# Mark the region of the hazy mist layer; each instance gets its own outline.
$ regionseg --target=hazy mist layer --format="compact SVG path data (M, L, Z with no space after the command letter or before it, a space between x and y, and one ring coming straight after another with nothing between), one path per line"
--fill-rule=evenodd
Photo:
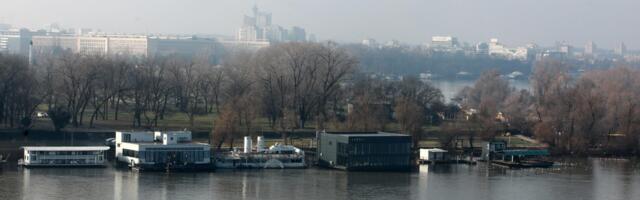
M524 0L520 1L506 0L451 0L443 1L421 0L383 0L379 1L363 0L324 0L320 1L280 0L125 0L3 0L0 9L0 22L32 28L40 28L50 23L57 22L66 27L83 27L100 29L107 32L146 33L193 33L233 35L241 24L243 14L251 14L251 9L256 1L261 10L273 13L273 22L284 27L300 26L317 35L319 39L330 39L346 42L356 42L368 37L383 41L394 39L407 43L418 44L428 42L433 35L453 35L470 42L486 41L492 37L500 38L505 44L518 45L533 42L543 45L550 45L557 41L566 41L580 47L590 40L595 41L600 47L611 48L624 41L631 50L639 48L640 20L640 0Z

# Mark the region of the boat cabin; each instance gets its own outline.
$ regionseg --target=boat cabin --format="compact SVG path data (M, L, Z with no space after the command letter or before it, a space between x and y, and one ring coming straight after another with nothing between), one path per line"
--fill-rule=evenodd
M37 166L46 167L101 167L105 166L106 162L105 152L110 149L108 146L27 146L22 148L24 152L21 164L27 167L33 167Z
M448 151L441 149L435 148L431 148L433 149L420 149L420 155L419 159L420 163L442 163L451 161L449 156Z

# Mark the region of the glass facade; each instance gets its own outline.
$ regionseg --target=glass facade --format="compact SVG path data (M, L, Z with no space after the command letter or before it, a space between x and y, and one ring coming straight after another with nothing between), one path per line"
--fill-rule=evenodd
M184 162L191 163L200 162L204 162L206 158L210 158L210 151L204 150L201 148L154 148L141 151L137 151L125 149L123 151L124 156L139 158L143 162L163 163L170 162Z
M411 166L411 137L398 134L380 134L380 136L373 134L363 134L363 137L356 134L347 134L343 135L335 134L326 134L321 138L322 142L320 150L321 161L324 165L351 170L408 170Z
M31 164L42 164L65 165L79 165L102 164L104 161L104 151L29 151L25 158Z
M345 163L348 168L364 168L368 167L379 168L392 168L409 166L410 144L408 143L356 143L348 145L345 144L343 148L338 147L338 164Z

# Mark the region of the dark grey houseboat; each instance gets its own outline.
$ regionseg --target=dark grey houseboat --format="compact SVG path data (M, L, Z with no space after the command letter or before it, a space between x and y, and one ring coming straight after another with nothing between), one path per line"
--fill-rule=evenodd
M320 166L353 171L406 171L411 169L411 137L407 135L393 133L379 132L347 132L331 133L323 132L318 134L318 163Z

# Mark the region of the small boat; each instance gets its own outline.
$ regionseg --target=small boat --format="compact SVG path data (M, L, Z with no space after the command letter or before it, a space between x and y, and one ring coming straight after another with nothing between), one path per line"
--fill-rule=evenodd
M305 162L305 154L303 150L290 145L285 145L277 143L267 149L254 152L249 151L245 152L241 152L235 151L218 153L215 157L215 166L219 169L244 169L248 168L259 169L275 169L298 168L306 168L307 166Z
M512 162L510 161L496 160L492 160L491 163L497 166L505 167L510 168L548 168L553 166L554 162L549 161L535 160L529 160Z
M0 155L0 164L2 164L7 163L10 156L10 154L9 154L6 156L5 156L1 154Z
M545 168L552 167L554 164L555 163L551 161L537 160L526 160L519 163L525 168Z

